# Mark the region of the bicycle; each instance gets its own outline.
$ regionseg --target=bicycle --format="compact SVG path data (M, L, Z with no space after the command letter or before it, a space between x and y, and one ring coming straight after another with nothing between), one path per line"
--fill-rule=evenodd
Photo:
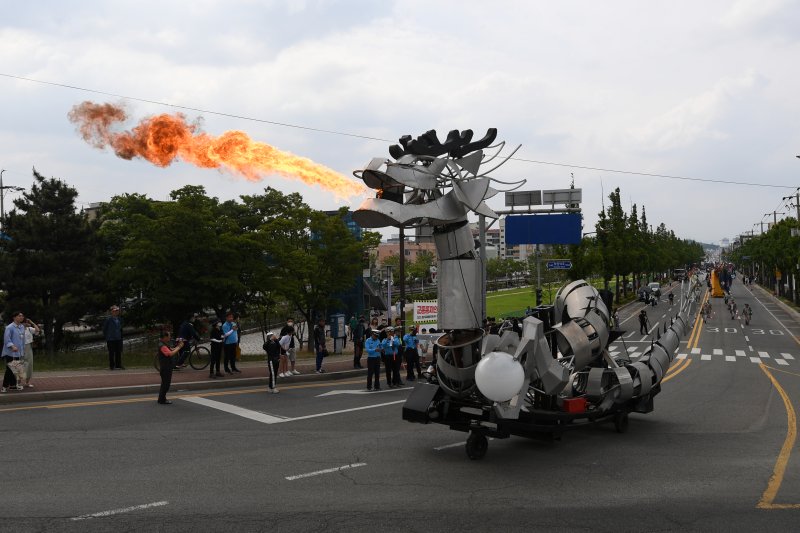
M210 351L207 347L198 345L196 341L191 341L189 353L186 360L191 367L196 370L203 370L209 366L211 358ZM156 354L154 358L154 368L160 372L159 354Z

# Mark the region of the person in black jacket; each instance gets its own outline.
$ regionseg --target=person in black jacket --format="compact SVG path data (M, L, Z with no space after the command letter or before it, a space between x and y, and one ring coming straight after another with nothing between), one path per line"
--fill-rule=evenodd
M178 336L176 340L181 341L182 339L184 343L174 367L178 369L183 368L186 366L185 362L192 348L191 340L200 341L201 339L191 321L195 316L189 313L179 327Z
M211 345L210 346L211 356L210 371L209 378L220 377L224 377L224 374L221 373L220 366L223 347L223 335L221 327L222 322L218 319L214 319L210 334Z
M313 333L313 338L316 356L316 373L323 373L326 371L322 368L323 358L327 355L325 331L325 318L320 318L317 325L315 327Z
M267 341L264 343L263 348L266 353L268 369L269 369L269 387L268 391L271 393L278 393L279 391L276 387L276 382L281 353L281 348L275 333L269 332L267 335Z

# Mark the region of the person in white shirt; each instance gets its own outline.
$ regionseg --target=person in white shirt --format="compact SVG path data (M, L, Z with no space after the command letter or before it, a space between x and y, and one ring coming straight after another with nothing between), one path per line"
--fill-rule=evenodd
M25 324L25 341L24 350L25 370L19 380L24 383L24 387L33 388L33 386L30 382L32 376L33 362L33 350L32 346L35 335L40 335L40 328L34 322L27 318Z

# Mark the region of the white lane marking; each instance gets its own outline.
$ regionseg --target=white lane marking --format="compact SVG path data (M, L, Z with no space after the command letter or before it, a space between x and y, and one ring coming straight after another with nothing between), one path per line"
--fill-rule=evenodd
M794 358L791 354L787 353L781 353L781 355L784 359L793 360L794 360Z
M207 399L196 396L182 397L181 399L213 408L266 424L272 424L297 421L351 412L393 405L403 403L407 400L400 400L371 405L314 414L290 418L286 417L280 417L266 414Z
M770 357L768 353L763 351L759 351L758 353L760 358L768 358Z
M692 354L696 355L701 353L701 349L699 348L693 348L691 352Z
M640 352L634 352L630 354L631 359L632 358L637 358L643 354Z
M315 414L285 419L280 422L286 422L309 419L326 416L369 409L405 403L406 399L359 407L334 411Z
M613 351L611 351L610 354L612 357L617 355L621 352L615 350Z
M744 337L746 341L746 342L750 342L749 338L746 334Z
M446 449L452 448L465 445L465 441L461 441L463 442L460 442L444 445L438 447L434 447L433 450L436 451L440 451ZM488 437L487 441L488 440L490 441L494 440L494 437Z
M655 329L659 327L659 325L657 322L648 332L648 334L651 334Z
M635 334L637 333L635 331L631 331L631 333L623 337L623 338L627 339L631 337Z
M123 508L105 511L89 514L81 515L70 519L73 521L77 521L109 516L145 509L168 505L168 501L160 501L151 503L139 505Z
M647 339L647 335L646 335L641 338L639 342L648 342Z
M750 350L751 352L754 351L753 347L750 345L748 345L749 352Z
M711 360L712 356L711 354L702 354L700 359L706 361Z
M189 396L181 398L186 401L202 405L245 418L267 424L271 424L285 421L287 419L243 408L233 405L204 398L197 396Z
M737 349L736 351L735 349L736 356L743 357L745 356L745 354L744 350L741 350Z
M454 443L437 447L434 447L433 450L438 451L440 451L446 449L455 447L462 446L466 443L463 442L457 442L459 443Z
M341 471L343 470L366 466L366 463L355 463L346 465L339 467L331 468L313 472L307 473L291 476L286 476L285 479L289 481L311 477L319 475Z
M316 396L317 397L322 397L329 396L346 394L351 395L370 395L387 392L394 392L400 390L410 390L414 387L405 387L403 388L388 388L384 390L370 391L362 389L356 390L335 390L324 393Z
M737 357L728 355L729 356L725 356L725 358L727 362L731 362L736 361L736 358Z
M636 348L634 347L628 347L627 350L630 353L636 351Z
M722 355L723 353L722 349L713 349L713 354L716 355Z
M761 363L761 359L757 357L750 357L751 362L756 363Z
M679 359L685 359L687 358L687 354L683 353L679 354L678 354L676 358Z
M751 289L751 293L755 298L774 319L779 323L790 336L794 337L794 336L787 326L784 325L766 306L759 298L755 296Z
M777 358L773 360L780 365L785 365L783 366L790 364L782 359L777 359Z

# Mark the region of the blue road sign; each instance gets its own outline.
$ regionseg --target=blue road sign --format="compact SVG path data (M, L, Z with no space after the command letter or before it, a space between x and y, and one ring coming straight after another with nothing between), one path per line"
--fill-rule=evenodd
M567 270L572 268L572 264L570 260L551 260L546 262L546 267L548 270L565 269Z

